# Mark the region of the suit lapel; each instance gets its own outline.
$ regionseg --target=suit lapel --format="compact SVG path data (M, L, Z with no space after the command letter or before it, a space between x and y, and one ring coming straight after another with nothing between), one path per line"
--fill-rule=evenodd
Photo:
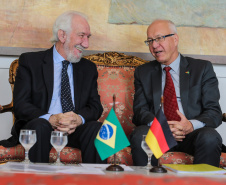
M189 70L188 63L186 59L187 58L184 58L181 54L180 69L180 91L181 101L185 116L186 115L188 115L187 105L188 101L189 85L189 81L191 73L190 75Z
M153 97L155 113L156 114L160 106L161 101L162 87L162 74L161 65L158 63L154 68L154 69L151 76L153 87L152 86L153 92Z
M83 83L83 73L80 67L80 71L79 69L79 65L81 61L82 62L81 60L79 63L73 64L73 69L74 91L74 100L75 110L78 110L80 106L80 103L82 87L85 84L81 84Z
M48 96L47 111L49 107L51 102L53 91L53 77L54 79L53 70L53 47L49 50L47 50L47 53L44 59L43 66L43 74L45 83L47 90Z

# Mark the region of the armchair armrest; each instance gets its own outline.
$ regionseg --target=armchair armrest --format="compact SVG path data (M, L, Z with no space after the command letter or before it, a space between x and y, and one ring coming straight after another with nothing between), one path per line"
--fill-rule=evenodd
M13 103L12 102L9 104L1 106L3 105L0 105L0 113L8 112L12 112L13 110Z
M11 86L12 93L13 95L14 85L15 79L18 66L19 66L19 62L17 58L16 60L13 61L10 66L9 71L9 82ZM13 96L12 99L11 103L10 103L6 105L0 105L0 113L8 112L12 112L13 118L13 124L15 120L13 109Z
M222 115L223 117L222 116L222 121L226 122L226 113L222 113L224 114Z

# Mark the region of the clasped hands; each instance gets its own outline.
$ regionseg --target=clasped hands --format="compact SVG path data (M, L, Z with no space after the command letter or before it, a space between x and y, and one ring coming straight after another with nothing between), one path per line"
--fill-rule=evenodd
M192 123L188 120L187 119L179 110L177 110L177 114L180 116L181 120L179 121L168 121L169 126L174 137L176 141L183 141L183 140L187 134L188 134L194 130Z
M73 133L78 126L82 124L82 120L80 116L77 114L71 111L72 112L61 113L53 115L50 116L49 121L52 126L54 130L59 131L67 132L69 134Z

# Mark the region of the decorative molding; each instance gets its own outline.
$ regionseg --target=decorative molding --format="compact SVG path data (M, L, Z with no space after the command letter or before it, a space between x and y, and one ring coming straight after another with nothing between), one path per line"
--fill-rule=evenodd
M147 63L147 61L142 59L135 56L130 56L123 54L125 53L111 52L106 52L104 53L99 53L91 55L85 56L85 57L93 62L98 65L115 66L130 66L128 67L134 66L138 66L142 64Z
M27 52L32 52L45 50L48 48L31 48L13 47L0 47L0 56L17 56L19 57L22 53ZM216 55L196 55L188 54L184 54L182 55L186 56L199 59L208 60L212 62L214 64L226 64L226 56ZM119 52L129 56L135 56L147 61L149 61L154 60L153 56L149 53L131 52L127 52L119 51ZM84 52L84 56L91 55L99 53L102 54L109 51L86 50Z

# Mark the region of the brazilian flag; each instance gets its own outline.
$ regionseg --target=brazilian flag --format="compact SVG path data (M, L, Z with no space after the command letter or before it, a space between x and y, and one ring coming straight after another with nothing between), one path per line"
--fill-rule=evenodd
M112 108L109 114L103 123L94 141L95 146L100 156L101 160L104 160L110 156L121 150L130 145L129 141L128 140L114 111L113 108Z

